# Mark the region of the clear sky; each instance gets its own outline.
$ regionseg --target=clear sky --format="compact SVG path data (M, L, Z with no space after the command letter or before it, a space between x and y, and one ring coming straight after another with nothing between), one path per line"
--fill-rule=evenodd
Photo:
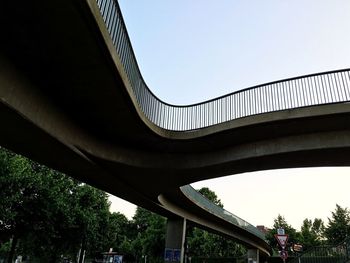
M265 0L222 0L218 1L200 0L119 0L126 24L141 71L148 86L157 96L167 102L175 104L186 104L198 102L261 83L306 74L350 67L350 0ZM350 197L345 186L350 186L350 169L311 168L260 172L231 176L194 184L196 188L207 186L216 192L227 210L254 224L262 224L272 227L273 219L281 213L294 228L299 228L304 218L319 217L326 220L334 209L336 203L344 207L350 207ZM134 206L120 200L114 200L112 208L132 217Z

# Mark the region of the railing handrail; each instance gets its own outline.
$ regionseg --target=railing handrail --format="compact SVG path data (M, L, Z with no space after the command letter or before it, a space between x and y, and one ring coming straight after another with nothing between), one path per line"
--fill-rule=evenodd
M347 68L343 69L333 70L321 72L302 75L299 76L282 79L255 85L250 87L238 90L210 99L195 103L184 105L179 105L168 103L163 101L159 98L157 97L158 100L163 103L173 107L190 107L199 105L214 101L229 96L246 91L258 88L264 86L266 86L280 83L295 80L300 79L317 76L331 74L333 73L346 72L350 71L350 68Z
M175 105L162 101L150 90L144 80L137 62L118 2L114 0L96 0L105 24L129 82L134 96L138 104L137 106L150 121L161 128L174 131L184 131L200 129L233 120L259 114L311 106L346 102L350 101L350 69L334 70L320 73L316 73L279 80L257 85L201 102L188 105Z
M343 241L336 245L330 245L330 244L318 246L313 247L299 255L298 257L293 259L288 263L301 262L297 259L299 258L318 257L328 257L333 258L336 256L344 259L344 262L347 262L349 259L349 253L348 249L350 248L350 236ZM333 252L333 254L327 252L327 256L319 252L319 251L326 252L324 251ZM336 252L338 252L341 251L341 253L334 254ZM338 249L338 251L334 251L334 249Z
M215 204L207 198L194 189L191 185L185 185L180 188L183 194L188 198L194 203L200 207L201 207L207 211L216 215L238 227L243 229L266 241L265 236L261 231L256 228L256 227L245 220L239 217L219 206Z

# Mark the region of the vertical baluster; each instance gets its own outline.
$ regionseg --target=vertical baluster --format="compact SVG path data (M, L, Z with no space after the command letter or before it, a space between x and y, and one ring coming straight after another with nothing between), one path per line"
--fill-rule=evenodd
M198 114L198 105L195 105L194 110L195 118L193 120L194 126L193 124L193 129L196 129L197 128L198 120L199 118L197 114Z
M291 82L291 91L293 95L294 101L294 103L293 108L294 108L298 107L299 103L297 93L296 86L296 82L297 81L293 80Z
M329 85L330 101L331 102L335 102L334 96L336 95L332 93L334 92L333 85L332 85L330 80L330 76L328 73L327 75L327 80Z
M246 91L247 95L246 97L247 103L247 116L251 116L252 114L252 94L251 89L249 89Z
M102 3L100 11L101 11L101 15L104 21L105 21L104 18L104 14L108 0L104 0Z
M287 98L287 109L291 109L293 104L293 99L290 86L291 85L291 81L289 79L289 81L285 83L285 87Z
M306 104L306 97L304 87L300 78L297 79L299 87L299 89L302 91L300 92L301 98L300 96L301 100L301 107L304 107Z
M348 101L350 97L349 94L349 88L348 84L346 80L346 77L345 72L341 72L342 84L343 82L345 96L345 100Z
M204 105L204 109L203 113L204 117L204 126L202 127L206 127L207 125L207 119L208 121L207 115L209 110L208 107L209 107L208 103L205 103Z
M147 108L147 115L148 119L153 119L151 118L152 112L152 104L151 97L148 90L147 93L147 104L146 102Z
M255 88L253 89L254 93L254 98L255 102L254 105L255 103L254 115L258 114L260 111L260 88Z
M144 114L145 114L144 103L145 98L144 93L145 90L143 85L142 84L144 83L141 83L142 86L140 88L140 106Z
M350 98L350 82L349 84L350 80L350 77L349 70L345 72L344 73L344 78L346 85L347 89L346 90L348 91L348 95L347 97L349 98L348 101Z
M271 99L272 97L271 103L272 101L272 110L270 111L275 111L276 109L276 100L275 89L274 85L276 84L272 84L271 86L270 84Z
M182 129L181 129L182 131L186 129L185 125L186 123L186 108L182 107L181 106L182 116Z
M154 118L153 116L154 120L154 124L155 122L159 127L160 117L160 105L158 101L158 99L157 101L151 93L150 92L150 96L152 101L154 105L153 109L154 113L153 112Z
M180 130L180 120L181 116L180 115L179 108L177 107L175 108L174 109L174 118L176 121L176 130Z
M311 79L313 87L314 87L315 99L316 102L315 103L316 105L320 104L320 99L319 95L318 88L316 80L317 76L313 76Z
M244 91L244 95L245 111L245 116L249 116L249 93L247 92L250 92L246 90Z
M112 3L113 0L108 0L108 1L104 15L104 20L107 27L108 30L107 22L108 24L108 15L109 15Z
M340 86L342 87L342 92L344 96L343 97L343 101L347 101L347 96L345 82L344 84L343 72L339 72L339 76L338 74Z
M307 101L306 106L310 106L312 104L312 100L311 97L312 97L309 85L308 86L307 78L302 78L303 84L305 88L306 100Z
M242 93L241 91L242 101L242 117L245 117L246 115L246 106L245 95L245 91L243 91Z
M269 85L267 86L268 90L268 96L269 104L269 108L268 112L274 111L273 110L273 100L274 100L273 98L272 89L271 85Z
M169 113L169 117L170 115L169 120L169 125L170 123L169 128L171 130L176 130L174 116L173 118L174 107L169 107L170 112Z
M158 99L157 101L151 93L150 92L150 97L154 106L153 105L153 109L154 113L153 112L154 123L156 123L159 127L160 115L160 105L158 101Z
M164 104L165 108L165 113L164 117L165 115L164 122L164 128L168 130L169 130L169 110L170 110L168 105L166 104Z
M117 21L119 22L118 25L118 30L116 38L116 44L115 44L117 49L117 53L118 53L120 59L121 59L121 55L122 41L122 37L124 32L123 31L123 22L121 16L120 19Z
M192 107L186 107L186 130L190 130L189 118L190 114L190 108Z
M300 92L298 90L298 83L296 78L293 82L294 84L294 91L297 102L297 103L296 107L300 107L301 103L300 98Z
M162 108L161 117L161 126L164 130L166 127L166 113L167 115L166 109L166 105L162 103L161 104L161 110Z
M114 0L113 0L112 9L110 24L111 27L110 36L112 40L114 46L114 42L113 39L116 28L117 13L115 4Z
M281 102L281 95L280 86L278 82L276 83L275 84L276 103L276 109L277 111L281 110L282 107Z
M318 100L319 101L317 89L315 82L315 76L311 76L313 77L310 77L310 84L312 87L314 99L314 105L318 105L319 104Z
M259 112L257 113L261 114L259 113L264 113L264 97L263 93L264 95L263 90L264 92L263 86L258 88L259 94Z
M335 83L339 99L338 98L338 102L344 101L344 96L342 87L339 77L339 73L335 72L337 73L333 73Z
M237 95L237 118L240 118L241 116L241 111L242 113L241 106L242 108L241 97L241 92L238 92Z
M120 18L117 10L116 9L116 14L115 29L113 33L112 38L113 44L116 49L116 50L118 54L117 40L119 36L118 34L119 34L121 24L120 26L121 21L120 23Z
M234 105L233 103L234 109L234 119L237 119L238 117L238 94L237 91L234 95Z
M268 97L268 92L266 84L264 87L264 96L265 100L264 98L265 103L264 105L265 111L263 112L268 112L268 102L269 104Z
M337 102L338 100L337 98L339 94L338 95L336 84L334 79L334 75L332 74L327 74L329 82L331 87L332 95L332 103Z
M281 83L281 87L283 102L283 109L287 109L289 108L288 105L289 101L288 97L288 93L286 91L286 87L285 87L287 84L287 82L283 82Z
M119 53L121 62L124 68L124 59L125 47L125 43L124 39L125 37L124 32L125 34L124 29L124 28L123 26L120 36L120 41L119 43L120 51Z
M106 21L105 23L107 27L109 33L111 33L111 26L110 21L111 23L111 18L112 12L114 8L113 7L113 2L115 1L111 0L110 1L107 12L106 17Z
M324 94L322 86L322 83L321 76L317 76L315 77L317 88L318 86L318 92L320 99L320 103L324 103L325 101Z
M208 126L211 126L213 121L213 116L212 103L211 102L208 103L209 105L208 104L209 108L209 122Z
M294 101L291 85L292 85L292 81L290 79L285 85L286 89L286 93L288 96L288 109L291 109L293 107Z
M308 77L307 80L307 85L309 86L309 90L311 98L311 105L315 105L317 104L316 101L317 101L315 92L312 80L313 77Z
M225 97L225 103L223 111L224 115L224 120L225 122L228 121L229 110L228 103L230 96L226 96L228 97Z
M97 4L100 10L101 13L101 6L102 0L97 0Z
M334 92L335 97L334 95L335 101L333 102L337 102L341 101L341 92L340 92L336 76L336 73L331 73L330 76L330 78Z

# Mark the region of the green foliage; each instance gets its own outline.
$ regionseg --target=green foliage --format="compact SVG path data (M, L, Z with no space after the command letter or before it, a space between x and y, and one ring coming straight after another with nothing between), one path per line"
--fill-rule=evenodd
M315 246L320 246L323 242L323 234L325 229L323 221L320 219L315 218L314 221L313 221L309 219L305 219L303 222L303 226L302 224L300 234L300 238L299 242L304 245L303 246L303 250L307 250Z
M223 205L221 201L217 196L215 192L211 190L207 187L204 187L198 190L198 192L202 194L204 196L209 200L220 207L223 208Z
M298 232L287 223L283 216L279 215L274 221L273 229L267 233L266 238L269 242L272 247L274 247L276 252L279 248L276 240L274 236L277 232L277 228L284 228L287 235L289 235L289 243L299 243L303 245L304 252L305 251L309 250L313 247L327 244L332 245L337 245L344 241L348 237L350 236L350 211L346 208L336 205L336 208L334 212L332 212L332 217L328 219L328 223L326 227L321 219L317 218L316 217L313 221L306 218L303 222L300 233Z
M165 241L165 234L166 220L165 218L140 207L137 207L135 214L133 218L133 224L134 228L137 232L137 234L134 238L134 240L132 243L133 250L137 258L140 258L144 255L148 255L149 261L153 256L154 260L157 258L163 258L164 247Z
M336 206L336 210L332 213L332 218L328 218L328 222L329 221L324 233L326 238L327 238L329 244L337 245L341 242L346 238L350 236L350 216L349 211L347 208L343 208L337 204Z
M239 257L246 253L246 249L244 247L225 237L220 236L198 228L197 227L191 228L190 226L187 236L188 252L191 257L202 257L207 258L212 257L216 258L221 257Z
M195 257L237 257L243 255L246 251L244 247L225 237L220 236L195 227L190 226L187 231L187 242L189 255ZM211 191L207 186L202 188L197 191L215 204L223 208L223 204L217 196L215 192Z
M61 255L74 257L81 246L89 252L100 251L105 244L104 238L107 228L109 209L109 204L105 193L68 177L56 171L49 169L30 160L12 153L0 147L0 183L1 187L0 196L0 210L2 211L0 219L0 244L2 253L7 248L8 257L13 258L15 252L30 256L44 262L56 262Z
M276 250L279 250L279 248L277 240L276 240L274 235L277 234L277 229L282 227L285 231L285 233L289 235L289 242L292 243L299 243L300 241L300 233L299 233L290 225L289 225L284 217L278 214L278 218L274 219L273 229L272 229L267 233L266 238L271 246Z
M138 207L132 220L128 220L122 213L110 213L107 194L56 171L0 148L0 256L12 259L16 254L27 255L39 262L57 262L62 255L74 259L79 249L86 250L86 256L92 258L96 255L111 248L119 253L123 254L126 261L145 261L142 257L147 255L147 262L162 262L165 240L166 219L145 209ZM331 244L338 244L350 235L350 211L337 205L326 227L321 219L304 219L300 233L290 226L283 216L279 215L274 221L273 229L269 231L266 237L274 248L278 250L277 242L274 236L277 232L277 228L284 228L289 237L289 243L301 243L306 250L314 246L321 245L326 241ZM239 257L246 253L246 249L233 241L223 237L192 226L188 226L187 239L188 255L194 258L220 258ZM205 187L198 191L217 205L223 207L222 203L214 192Z

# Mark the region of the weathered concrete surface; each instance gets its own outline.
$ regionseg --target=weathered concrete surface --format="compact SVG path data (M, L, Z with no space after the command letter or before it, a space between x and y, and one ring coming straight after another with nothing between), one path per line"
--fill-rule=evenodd
M0 113L2 125L0 131L0 144L96 186L120 197L164 215L171 216L170 206L177 201L169 198L179 186L200 180L249 171L294 167L327 166L338 166L349 165L350 141L350 104L327 105L272 113L242 119L190 132L172 132L163 130L148 122L137 108L120 65L96 13L95 1L62 0L15 3L7 0L0 10L0 27L3 41L0 42ZM167 198L168 207L157 199L160 195Z

